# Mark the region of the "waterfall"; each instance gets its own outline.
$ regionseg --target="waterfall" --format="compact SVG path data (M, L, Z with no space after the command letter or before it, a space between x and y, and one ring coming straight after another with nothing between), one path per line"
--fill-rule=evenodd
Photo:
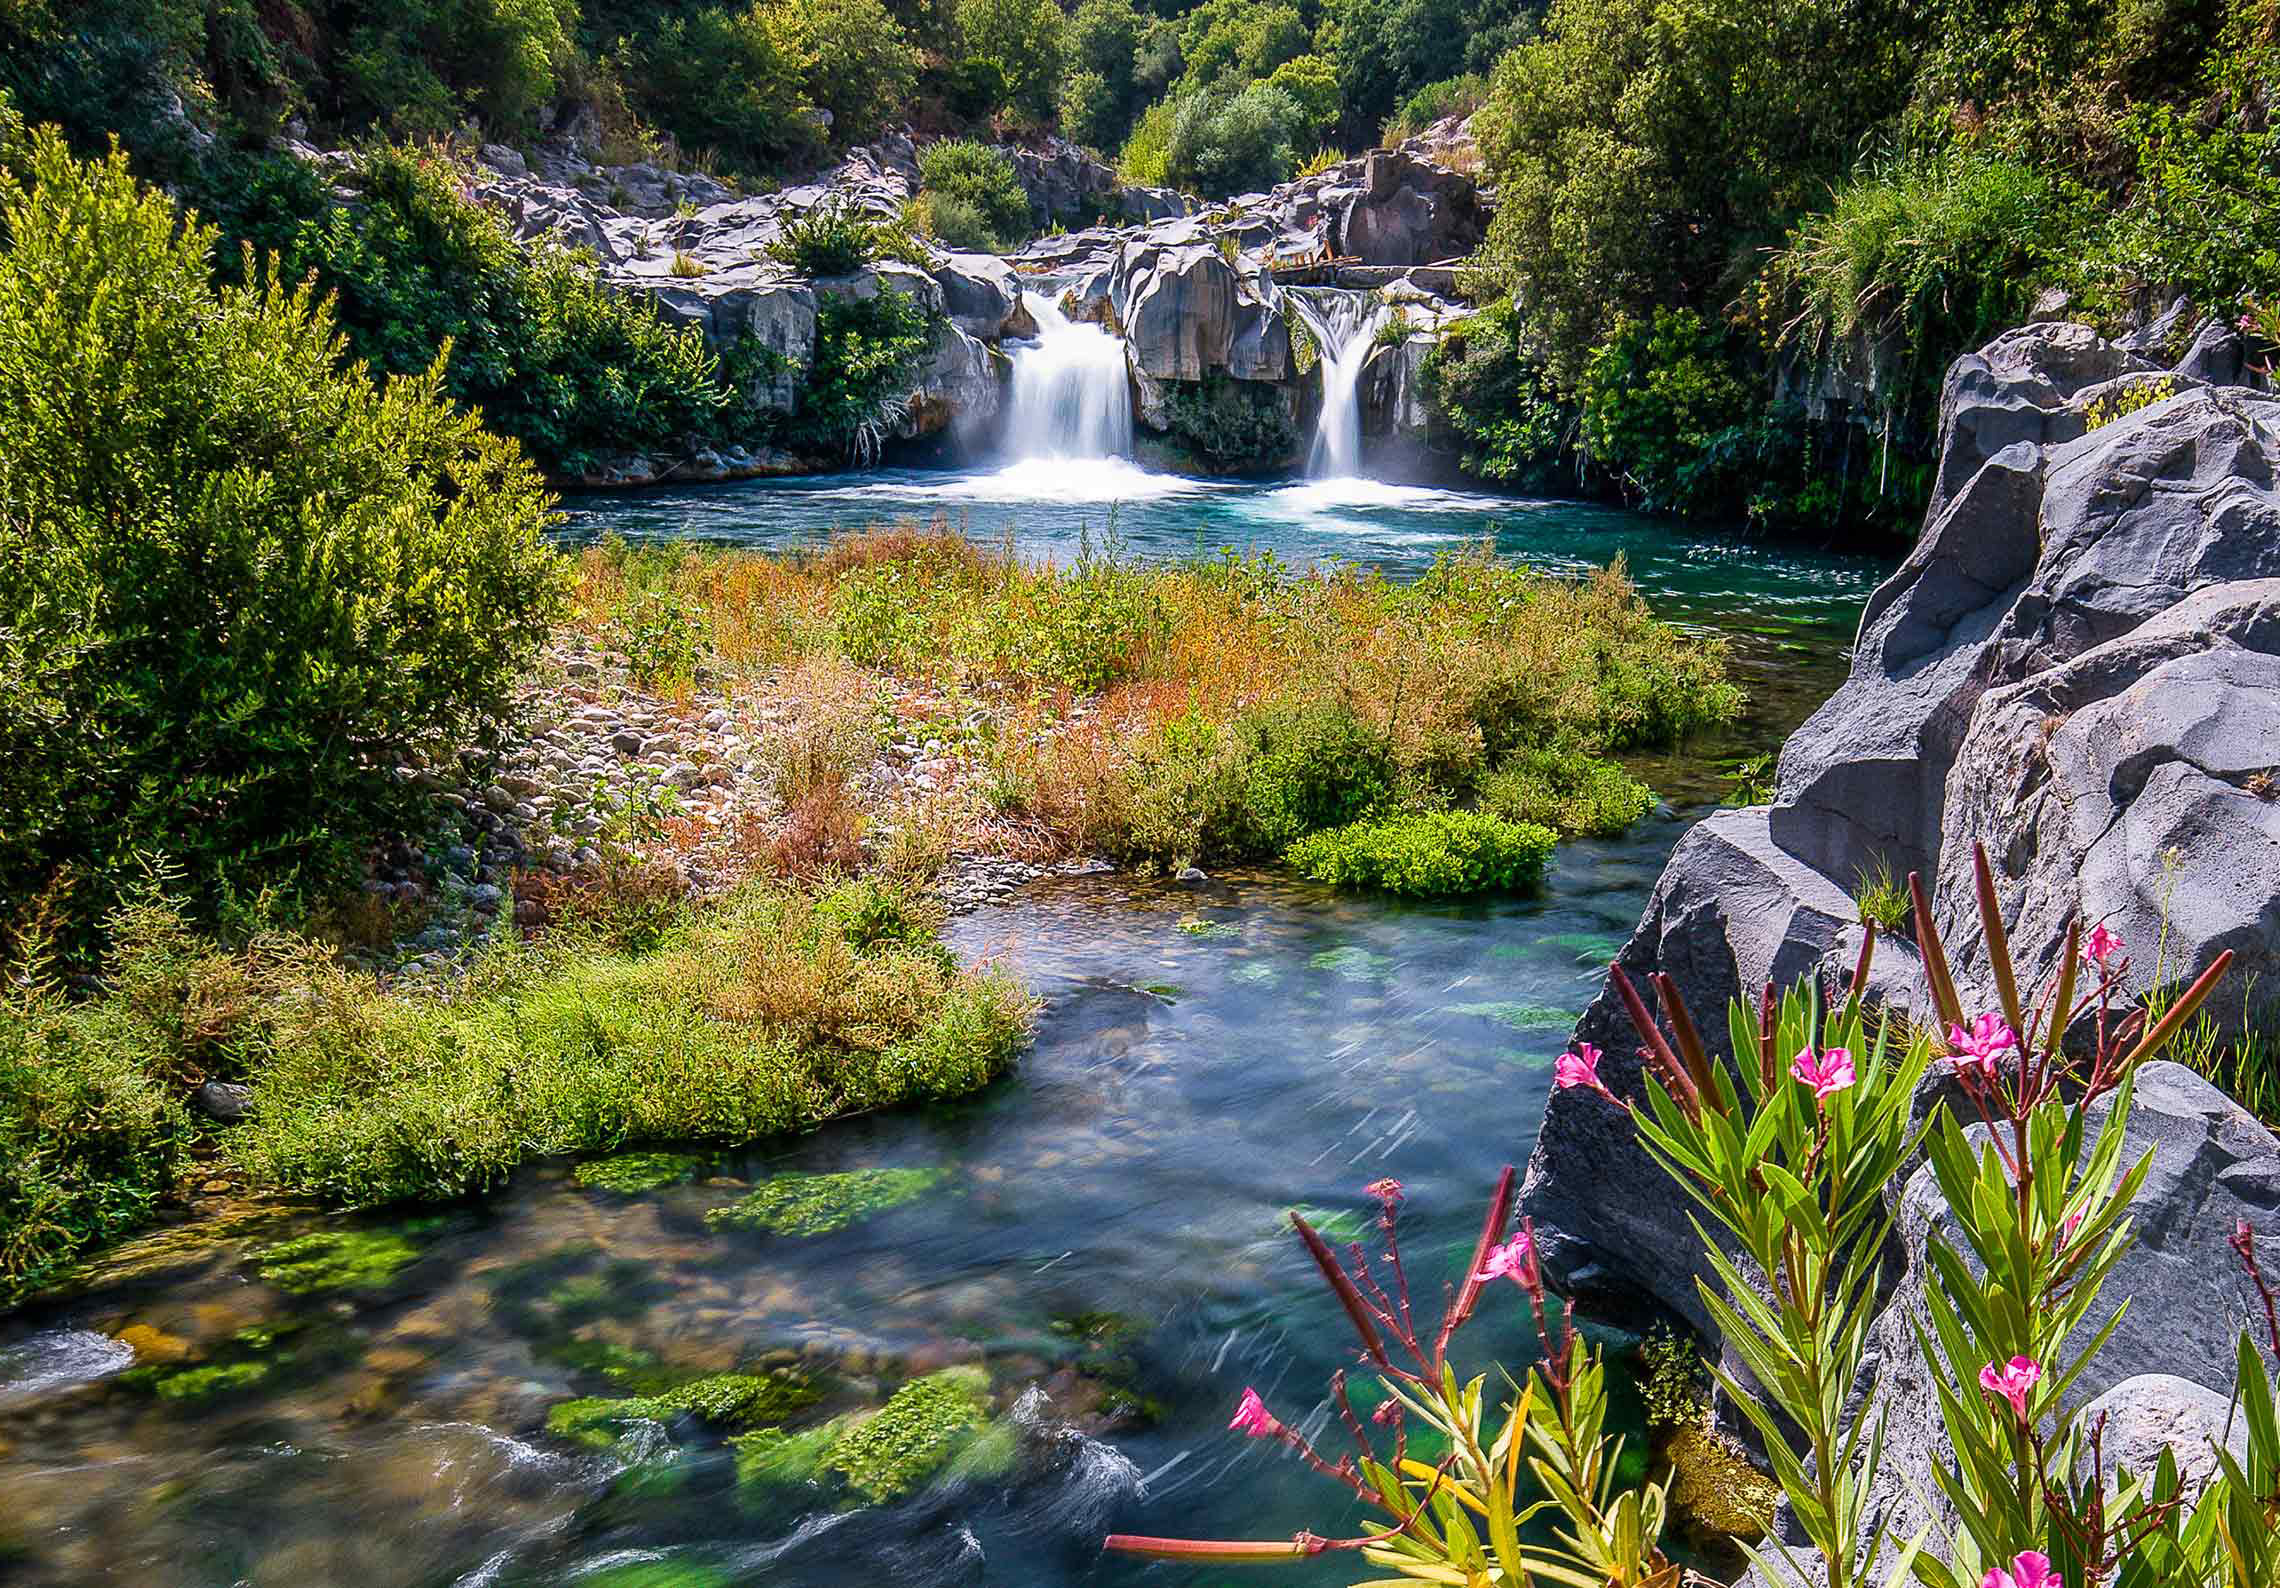
M1100 326L1072 321L1049 296L1025 291L1021 300L1039 328L1035 339L1011 345L1011 389L1004 435L1007 452L1017 460L1105 459L1132 451L1133 422L1125 343Z
M1362 370L1374 347L1375 336L1383 320L1383 310L1366 294L1338 291L1307 293L1293 290L1284 294L1318 342L1322 383L1322 407L1308 462L1308 474L1315 478L1352 478L1360 475L1361 421L1358 386Z

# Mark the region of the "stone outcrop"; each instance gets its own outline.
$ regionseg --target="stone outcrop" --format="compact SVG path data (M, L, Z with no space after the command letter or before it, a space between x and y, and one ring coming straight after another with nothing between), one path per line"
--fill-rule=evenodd
M1675 978L1703 1031L1722 1047L1729 999L1808 976L1832 986L1850 971L1862 939L1852 895L1864 870L1922 873L1968 1009L1993 1005L1973 896L1972 845L1985 844L2022 981L2038 983L2055 966L2069 920L2103 921L2130 945L2130 990L2193 974L2229 948L2236 968L2208 1012L2234 1028L2280 964L2280 400L2212 377L2245 373L2237 341L2210 325L2170 369L2077 325L2040 324L2007 333L1951 370L1943 396L1941 465L1923 539L1867 605L1847 682L1784 747L1772 805L1713 814L1682 838L1619 962L1634 977L1655 969ZM2280 1241L2280 1142L2190 1071L2158 1064L2143 1074L2130 1151L2154 1150L2137 1246L2108 1293L2138 1298L2081 1396L2109 1395L2137 1442L2200 1437L2208 1395L2230 1388L2234 1329L2243 1312L2226 1239L2237 1217ZM1623 1115L1579 1091L1553 1095L1522 1191L1550 1270L1575 1292L1661 1307L1712 1333L1694 1286L1702 1270L1683 1195L1638 1151ZM1876 1326L1894 1482L1878 1499L1903 1537L1921 1520L1905 1475L1922 1479L1940 1439L1906 1319L1922 1292L1924 1237L1939 1207L1926 1170L1899 1191L1893 1289ZM1575 1034L1607 1050L1601 1074L1620 1092L1639 1086L1635 1036L1615 999L1603 993ZM1871 995L1919 1019L1931 1018L1918 958L1905 936L1880 939Z

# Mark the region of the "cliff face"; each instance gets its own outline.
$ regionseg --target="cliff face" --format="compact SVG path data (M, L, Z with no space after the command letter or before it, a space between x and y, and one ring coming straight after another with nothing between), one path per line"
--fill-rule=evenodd
M2245 386L2238 342L2211 326L2172 369L2077 325L2041 324L2008 333L1950 370L1943 401L1941 474L1921 542L1866 609L1849 679L1784 748L1773 805L1715 813L1682 840L1619 963L1674 975L1706 1031L1724 1033L1723 1006L1746 987L1847 973L1861 941L1852 894L1864 869L1923 873L1968 1007L1989 1006L1969 879L1973 842L1987 846L2023 978L2054 965L2070 917L2104 921L2129 943L2141 989L2156 973L2187 978L2228 947L2238 967L2212 1012L2237 1028L2247 988L2267 1000L2280 990L2280 484L2280 399ZM1679 1199L1631 1142L1623 1118L1580 1094L1554 1095L1523 1192L1556 1270L1581 1289L1643 1297L1708 1326L1694 1293L1693 1235ZM1636 1085L1635 1039L1618 1004L1603 994L1577 1031L1609 1052L1608 1072ZM1904 938L1879 944L1877 993L1908 1012L1923 1012L1919 967Z

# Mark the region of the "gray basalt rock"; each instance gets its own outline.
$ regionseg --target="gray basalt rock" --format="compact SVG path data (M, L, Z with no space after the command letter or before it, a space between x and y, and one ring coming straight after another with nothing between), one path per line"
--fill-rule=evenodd
M2070 920L2104 920L2133 950L2128 991L2144 992L2155 972L2188 977L2229 948L2239 971L2209 1012L2235 1026L2250 975L2269 985L2280 964L2280 400L2211 380L2235 372L2222 327L2178 335L2183 319L2142 346L2190 346L2175 371L2073 325L2031 325L1958 362L1945 387L1942 468L1923 540L1867 606L1849 679L1784 748L1772 807L1715 814L1680 842L1620 963L1637 979L1654 969L1674 977L1711 1044L1724 1048L1726 1002L1772 981L1844 976L1860 944L1849 891L1860 870L1879 862L1924 873L1967 1007L1992 1004L1973 899L1972 844L1986 845L2022 981L2038 982L2054 967ZM2251 1293L2227 1243L2237 1220L2280 1240L2280 1142L2205 1081L2174 1064L2142 1071L2126 1157L2151 1150L2153 1167L2134 1214L2139 1237L2106 1291L2130 1309L2075 1394L2110 1414L2110 1452L2141 1468L2167 1445L2188 1472L2205 1474ZM1710 1332L1695 1292L1696 1241L1681 1194L1636 1151L1623 1116L1586 1094L1553 1098L1523 1188L1551 1269L1578 1291L1648 1300ZM1880 1527L1905 1538L1933 1516L1929 1474L1945 1443L1916 1344L1931 1233L1946 1216L1927 1169L1898 1190L1894 1258L1870 1362L1886 1423L1887 1469L1872 1498ZM1635 1039L1617 1000L1602 994L1576 1031L1608 1051L1601 1074L1621 1093L1639 1086ZM1928 1019L1919 966L1906 944L1884 944L1871 995Z

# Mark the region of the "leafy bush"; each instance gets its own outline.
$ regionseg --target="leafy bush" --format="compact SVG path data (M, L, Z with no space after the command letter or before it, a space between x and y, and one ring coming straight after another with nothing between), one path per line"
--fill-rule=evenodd
M1183 61L1182 92L1190 94L1206 89L1239 90L1248 83L1261 80L1308 49L1309 33L1299 8L1282 0L1199 0L1178 19L1179 46Z
M1470 116L1486 102L1488 91L1487 78L1475 72L1426 84L1414 91L1384 125L1380 142L1389 147L1418 135L1445 118Z
M647 122L666 131L685 149L709 151L732 170L762 174L820 153L822 140L812 121L800 113L806 87L802 66L763 7L749 6L738 9L696 8L660 19L654 27L618 44L612 60L633 107Z
M988 63L1000 75L1005 107L1040 120L1050 115L1062 69L1064 16L1057 0L958 0L956 13L959 38L967 59Z
M1342 103L1337 76L1331 63L1319 55L1307 54L1294 57L1275 68L1265 79L1265 85L1288 96L1300 115L1300 125L1316 143L1331 136L1341 117Z
M909 224L919 233L952 250L974 252L995 252L1001 247L1000 237L982 210L971 201L949 194L922 192L913 199L907 209Z
M1296 455L1302 439L1279 394L1254 382L1237 382L1219 376L1202 382L1177 384L1165 401L1166 434L1211 469L1223 472L1263 472L1285 467Z
M1002 251L1017 245L1029 235L1033 221L1031 204L1012 163L1002 150L964 139L940 140L919 151L921 192L971 209L984 222L991 240L985 246L991 251Z
M1223 726L1191 716L1170 720L1137 750L1128 830L1114 841L1125 856L1164 865L1223 862L1270 857L1308 833L1353 821L1387 802L1395 791L1396 771L1389 744L1341 703L1272 704L1242 714Z
M1481 809L1508 820L1533 822L1553 828L1563 836L1616 837L1655 807L1654 792L1615 763L1573 750L1533 749L1519 752L1483 781L1477 793Z
M1657 309L1650 322L1626 322L1589 358L1581 388L1581 436L1594 461L1621 477L1647 507L1680 511L1716 505L1702 472L1693 468L1712 437L1751 419L1759 403L1737 368L1724 337L1690 310Z
M1373 887L1403 895L1438 896L1532 888L1538 885L1557 839L1549 828L1473 812L1441 811L1409 814L1315 833L1292 844L1285 852L1285 862L1311 879L1339 886Z
M288 280L312 274L329 294L350 352L381 375L425 373L449 344L442 372L444 391L482 413L489 426L524 443L543 465L558 474L581 474L606 455L645 448L666 449L714 437L737 416L730 392L696 328L669 326L642 303L604 290L589 259L555 247L518 247L498 217L467 198L465 168L445 153L380 147L365 152L351 176L359 200L354 208L336 207L323 174L289 157L275 157L256 168L221 218L259 249L277 249Z
M906 933L880 926L877 904L755 888L648 954L595 953L592 945L497 948L463 992L440 1000L388 998L365 981L312 959L291 960L272 973L248 1054L257 1108L226 1140L231 1156L254 1182L350 1203L447 1197L495 1183L528 1155L613 1150L628 1142L736 1143L862 1110L971 1091L1003 1070L1026 1032L1027 1003L1005 978L957 971L933 943L910 947Z
M1140 93L1136 70L1143 22L1131 0L1082 0L1070 17L1064 37L1068 71L1062 83L1058 103L1062 131L1074 140L1098 149L1115 148L1129 130Z
M1270 188L1293 177L1297 168L1300 139L1311 142L1308 118L1288 92L1261 82L1231 94L1219 88L1204 89L1177 101L1172 113L1165 148L1165 168L1169 182L1214 198Z
M849 205L828 200L784 221L779 236L765 247L769 257L812 279L828 279L852 275L878 257L879 241L876 225Z
M935 315L908 295L885 287L866 298L827 293L819 302L814 352L795 412L781 425L781 439L792 448L826 456L873 456L932 352L937 327Z
M1513 304L1507 299L1497 301L1448 330L1423 364L1422 387L1440 422L1453 432L1460 444L1460 467L1479 478L1540 490L1568 483L1572 472L1566 467L1574 423L1573 406L1562 401L1542 361L1521 344L1522 322Z
M1179 109L1171 100L1160 100L1141 114L1127 138L1117 160L1119 179L1128 186L1161 187L1171 183L1170 151L1172 130Z
M1335 64L1346 112L1343 134L1355 148L1375 139L1381 127L1417 97L1468 74L1485 74L1497 60L1532 33L1545 8L1531 0L1326 0L1317 45ZM1389 130L1385 142L1396 141Z
M79 1253L121 1235L145 1220L170 1188L189 1136L189 1119L177 1096L141 1061L154 1040L126 1009L74 1007L53 989L41 984L0 1006L0 1173L0 1307L48 1282Z
M498 709L559 608L561 567L541 539L552 504L521 451L446 401L436 372L374 385L341 364L329 308L306 289L211 283L212 230L185 226L172 202L132 180L121 157L83 164L43 131L0 185L0 615L0 896L27 901L60 875L76 881L68 904L82 924L97 920L141 853L170 855L199 909L211 912L267 889L337 885L401 802L392 768L406 749L464 733Z
M788 57L801 63L806 100L831 116L831 136L842 145L872 139L890 120L900 118L916 84L919 58L903 27L883 0L775 0L764 15Z

